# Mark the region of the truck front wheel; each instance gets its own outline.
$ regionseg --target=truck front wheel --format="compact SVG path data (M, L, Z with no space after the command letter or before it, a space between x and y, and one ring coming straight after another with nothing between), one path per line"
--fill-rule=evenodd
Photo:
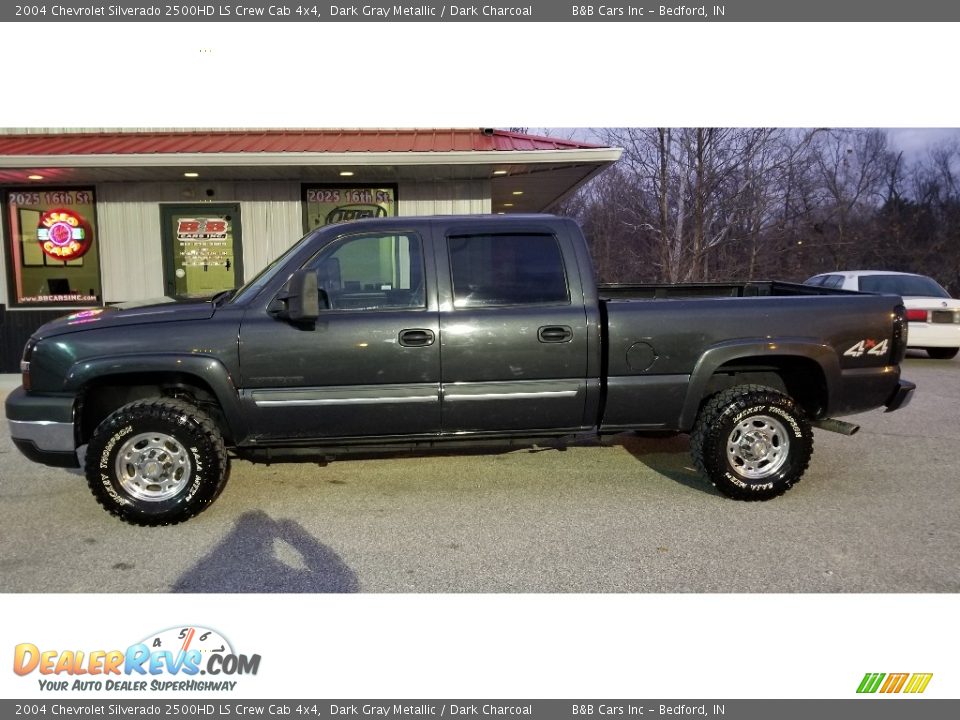
M85 468L88 485L99 503L110 513L131 524L146 526L170 525L181 522L205 510L222 491L228 475L228 459L222 438L214 422L190 403L168 398L155 398L131 403L116 410L97 427L88 445Z
M742 385L720 392L709 400L698 417L691 438L691 451L696 466L722 494L737 500L767 500L780 495L800 480L810 461L813 447L812 429L802 410L791 398L768 387L756 385Z

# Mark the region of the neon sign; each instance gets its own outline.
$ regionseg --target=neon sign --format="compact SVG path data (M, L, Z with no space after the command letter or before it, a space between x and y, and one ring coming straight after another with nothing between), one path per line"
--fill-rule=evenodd
M92 241L92 234L89 226L82 216L68 209L60 208L44 212L41 216L37 228L37 237L43 251L47 256L55 260L64 261L72 260L82 257L90 248Z

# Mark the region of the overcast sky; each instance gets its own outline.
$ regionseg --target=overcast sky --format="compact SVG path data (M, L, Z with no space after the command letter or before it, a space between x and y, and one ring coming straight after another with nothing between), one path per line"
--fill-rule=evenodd
M954 141L960 142L960 128L887 128L888 136L892 150L902 150L907 158L912 160L921 158L928 149L945 142ZM529 128L529 132L536 134L544 134L556 137L576 139L586 142L601 142L590 128Z
M912 159L921 156L930 148L945 142L960 141L960 129L956 128L893 128L888 130L888 137L893 148L901 150Z

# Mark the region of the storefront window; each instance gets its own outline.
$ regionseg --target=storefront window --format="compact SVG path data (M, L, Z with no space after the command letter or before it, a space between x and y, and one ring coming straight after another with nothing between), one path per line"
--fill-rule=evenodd
M6 250L11 286L11 305L30 306L74 306L97 305L101 303L101 291L98 242L96 233L94 191L90 189L11 190L5 194L6 224Z
M352 220L392 216L396 216L396 188L392 186L359 186L332 185L328 186L304 186L305 230L310 230L320 226Z

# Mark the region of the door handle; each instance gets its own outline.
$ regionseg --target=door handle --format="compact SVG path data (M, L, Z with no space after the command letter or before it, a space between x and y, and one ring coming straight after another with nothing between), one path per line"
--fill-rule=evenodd
M424 329L410 329L399 332L399 344L406 347L420 347L429 346L433 344L435 340L435 336L432 330Z
M544 326L539 328L538 333L538 340L543 343L563 343L571 341L573 337L573 330L568 326Z

